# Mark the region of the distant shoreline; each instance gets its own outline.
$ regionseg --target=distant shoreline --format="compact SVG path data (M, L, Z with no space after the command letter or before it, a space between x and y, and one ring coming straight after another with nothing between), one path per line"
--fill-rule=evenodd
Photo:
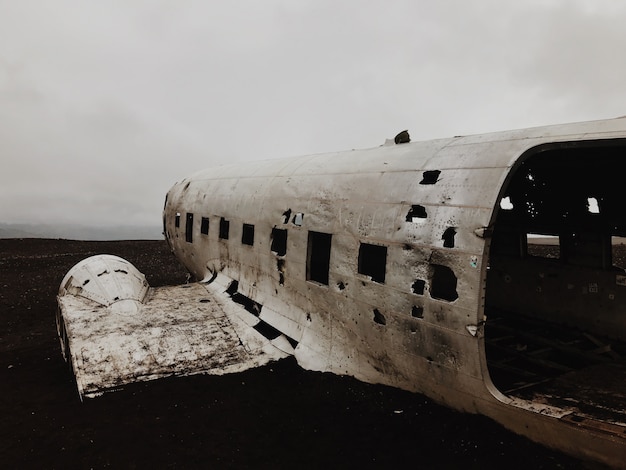
M74 224L61 225L51 224L16 224L0 223L0 239L17 238L36 238L61 239L87 241L141 240L159 240L163 239L162 228L158 226L134 226L128 225L99 227Z

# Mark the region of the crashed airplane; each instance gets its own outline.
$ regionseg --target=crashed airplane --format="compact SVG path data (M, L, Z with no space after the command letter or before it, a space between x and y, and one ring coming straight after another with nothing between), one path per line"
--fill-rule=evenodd
M578 457L621 468L626 456L626 265L621 245L626 234L624 171L626 160L626 118L410 143L407 134L378 148L222 166L197 173L175 184L167 194L163 215L164 235L172 251L197 282L179 286L150 288L143 275L127 261L110 255L94 256L76 265L63 280L59 291L57 323L63 354L72 367L81 397L92 397L132 382L174 375L231 373L293 355L303 368L353 376L365 382L385 384L420 393L457 410L486 415L516 433Z

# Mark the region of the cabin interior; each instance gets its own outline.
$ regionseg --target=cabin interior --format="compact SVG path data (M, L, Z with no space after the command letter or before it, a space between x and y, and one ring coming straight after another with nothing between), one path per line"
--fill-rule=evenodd
M511 173L504 188L494 224L490 247L485 304L485 347L490 376L495 386L504 394L551 405L570 411L574 421L594 420L617 425L626 425L626 187L625 183L626 140L614 140L552 144L535 148L522 157Z

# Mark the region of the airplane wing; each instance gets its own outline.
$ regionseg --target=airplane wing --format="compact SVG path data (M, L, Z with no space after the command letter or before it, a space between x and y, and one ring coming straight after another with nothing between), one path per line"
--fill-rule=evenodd
M80 396L93 397L131 382L152 380L160 377L189 375L201 373L221 375L260 366L293 354L292 346L283 335L264 336L258 317L230 299L230 295L219 282L150 288L141 273L125 260L109 255L99 255L83 261L71 269L63 281L59 292L57 321L63 354L73 369Z

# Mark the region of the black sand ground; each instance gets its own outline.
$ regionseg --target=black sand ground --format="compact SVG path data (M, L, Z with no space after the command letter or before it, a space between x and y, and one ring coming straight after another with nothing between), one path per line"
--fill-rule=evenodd
M0 468L383 468L439 468L576 469L588 466L515 435L483 417L457 413L437 405L422 396L380 386L364 384L350 378L305 371L289 360L244 373L220 377L200 376L162 380L129 386L123 390L81 403L59 349L55 327L56 291L63 276L75 263L92 254L108 253L123 256L145 273L151 286L184 283L186 274L161 241L96 242L26 239L22 240L0 240L0 462Z

